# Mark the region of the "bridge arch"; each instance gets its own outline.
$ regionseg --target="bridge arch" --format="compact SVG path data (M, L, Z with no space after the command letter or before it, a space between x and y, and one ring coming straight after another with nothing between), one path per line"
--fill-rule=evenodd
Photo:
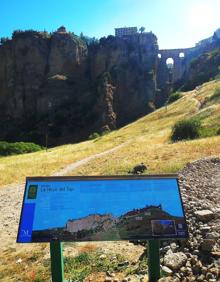
M164 68L163 72L165 73L168 66L168 68L169 72L172 68L172 82L174 83L182 78L184 73L186 69L186 66L185 61L187 60L188 54L190 54L192 50L192 48L184 48L180 49L162 49L157 53L161 55L160 59L158 56L159 61L158 59L159 69ZM167 73L167 79L169 76L169 81L170 79L170 73ZM170 58L174 61L173 62L172 64L170 60L168 61ZM170 61L170 62L171 63L166 63L169 62Z
M179 58L184 58L185 57L185 53L184 52L180 52L179 54Z
M174 59L171 57L170 57L166 59L166 64L168 69L173 69L174 67Z

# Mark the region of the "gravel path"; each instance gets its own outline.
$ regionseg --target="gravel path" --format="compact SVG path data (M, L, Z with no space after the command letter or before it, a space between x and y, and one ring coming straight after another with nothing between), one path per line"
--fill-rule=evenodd
M0 189L0 247L1 251L2 251L6 250L9 246L11 247L15 247L16 243L15 244L17 233L18 227L21 208L23 195L24 191L24 184L20 185L13 185Z

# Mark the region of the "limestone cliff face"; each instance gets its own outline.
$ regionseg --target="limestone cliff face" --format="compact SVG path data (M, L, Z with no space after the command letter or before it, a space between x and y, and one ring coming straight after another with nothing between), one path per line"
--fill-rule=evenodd
M90 70L93 80L100 79L101 76L105 76L106 83L113 86L114 90L112 109L115 116L115 126L119 127L138 118L139 117L152 111L151 103L155 101L155 78L157 51L158 50L156 37L151 33L147 33L145 34L137 34L128 38L127 40L111 36L104 40L101 40L100 43L95 50L91 50L90 57Z
M0 46L0 140L25 140L43 143L45 134L49 134L51 144L82 140L94 131L111 130L121 126L147 113L153 109L152 105L155 101L155 77L157 50L157 38L151 33L141 34L125 39L116 38L110 35L107 39L101 39L99 44L95 44L88 47L85 42L76 36L65 31L49 34L42 32L28 31L14 33L12 39Z

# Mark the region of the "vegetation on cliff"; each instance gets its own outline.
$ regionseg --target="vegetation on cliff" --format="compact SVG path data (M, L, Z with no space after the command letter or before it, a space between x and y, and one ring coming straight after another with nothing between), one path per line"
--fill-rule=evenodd
M0 141L0 156L5 156L12 155L23 154L28 153L35 152L39 151L43 149L43 147L33 143L17 142L13 143L9 143L4 141Z
M167 103L168 104L172 103L181 98L182 96L181 92L173 92L175 93L171 93L168 98Z
M189 70L187 72L187 77L185 80L182 90L186 91L194 89L197 86L203 84L201 83L207 82L215 78L216 77L217 78L220 74L220 48L217 48L209 52L204 53L196 58L192 59Z

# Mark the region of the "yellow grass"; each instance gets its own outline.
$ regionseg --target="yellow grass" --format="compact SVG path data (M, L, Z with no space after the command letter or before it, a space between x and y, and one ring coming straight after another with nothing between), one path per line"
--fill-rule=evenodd
M0 158L0 186L13 183L23 182L26 176L41 176L50 175L57 171L74 162L95 154L112 148L122 143L129 141L125 146L115 152L96 159L70 173L76 175L125 174L135 165L141 162L146 163L149 167L149 172L156 173L177 171L181 168L188 162L202 157L214 155L220 156L220 137L212 137L184 142L180 142L172 144L169 140L172 128L175 122L184 118L199 115L204 115L203 124L207 126L220 126L220 101L208 102L203 108L199 108L200 104L206 99L211 96L216 88L220 88L220 81L212 81L201 86L199 90L196 90L185 93L181 99L146 116L120 129L98 139L84 142L56 147L48 151L44 151L28 154Z
M88 141L73 145L68 145L56 147L47 151L43 151L34 153L12 156L0 158L0 186L3 185L21 182L25 181L25 176L44 176L49 175L53 173L71 163L79 160L86 157L109 149L116 146L119 142L116 140L112 140L112 142L103 142L100 140L95 143L94 141Z
M140 140L137 139L135 143L129 145L110 155L95 160L81 167L69 174L70 175L107 175L111 174L114 175L126 174L137 164L143 162L148 166L148 173L173 173L179 171L187 163L202 157L213 156L220 156L220 136L218 137L213 137L191 141L174 143L175 144L151 144L147 145L149 139L140 138Z

